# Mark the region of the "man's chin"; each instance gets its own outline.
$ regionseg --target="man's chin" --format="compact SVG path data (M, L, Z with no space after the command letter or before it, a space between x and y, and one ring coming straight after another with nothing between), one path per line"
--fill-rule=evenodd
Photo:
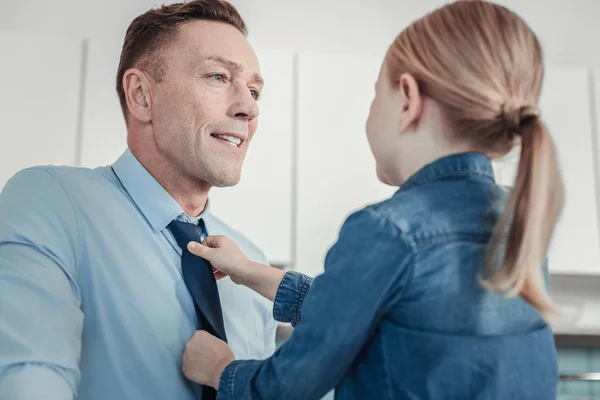
M215 179L213 179L210 183L212 187L223 188L232 187L237 185L240 181L240 177L239 175L237 176L223 177L219 177Z

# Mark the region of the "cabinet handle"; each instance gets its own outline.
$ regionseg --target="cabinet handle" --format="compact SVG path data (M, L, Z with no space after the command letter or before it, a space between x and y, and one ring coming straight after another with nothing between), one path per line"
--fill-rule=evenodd
M561 374L559 379L562 381L600 381L600 373L583 373L579 374Z

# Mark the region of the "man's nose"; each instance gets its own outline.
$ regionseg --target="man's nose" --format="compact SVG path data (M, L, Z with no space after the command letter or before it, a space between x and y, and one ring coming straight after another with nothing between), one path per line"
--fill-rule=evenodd
M259 112L259 108L256 100L249 89L245 86L237 89L235 95L235 99L233 104L231 108L231 113L234 118L243 120L248 121L252 120L258 117Z

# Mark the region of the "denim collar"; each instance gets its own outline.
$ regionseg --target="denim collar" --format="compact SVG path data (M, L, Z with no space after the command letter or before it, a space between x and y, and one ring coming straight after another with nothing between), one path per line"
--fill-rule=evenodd
M442 157L423 167L413 175L400 187L400 192L414 187L449 178L458 177L464 177L477 175L489 178L493 181L495 181L494 171L490 159L486 156L480 153L474 152L465 152Z

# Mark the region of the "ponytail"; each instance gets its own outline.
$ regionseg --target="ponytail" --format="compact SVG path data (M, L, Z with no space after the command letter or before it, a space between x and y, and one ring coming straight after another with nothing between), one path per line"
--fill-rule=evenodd
M508 294L519 295L548 317L554 307L546 291L542 268L553 232L564 202L563 186L554 145L539 116L537 105L539 101L544 73L542 48L536 36L523 19L505 7L486 1L454 1L435 10L413 23L399 34L390 47L386 56L386 67L391 86L396 88L402 74L410 74L418 81L421 92L441 106L453 139L472 144L474 148L489 156L506 155L519 138L521 144L521 155L516 182L512 195L493 235L482 283L488 287Z
M547 292L542 268L556 224L561 212L564 201L564 190L555 147L552 139L538 115L523 123L519 130L521 138L521 154L514 188L505 210L492 237L486 275L490 277L483 283L488 287L512 295L519 295L538 310L548 319L554 312L554 306Z

